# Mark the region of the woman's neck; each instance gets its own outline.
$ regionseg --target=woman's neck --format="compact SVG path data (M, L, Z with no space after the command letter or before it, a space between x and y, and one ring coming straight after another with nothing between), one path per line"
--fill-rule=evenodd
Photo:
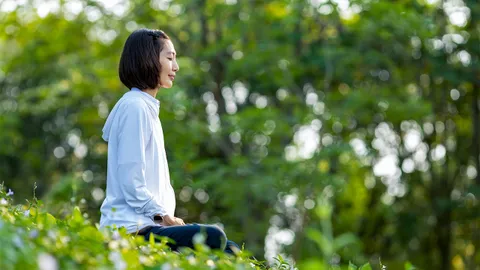
M148 89L142 90L147 93L153 97L155 98L157 93L158 93L158 88L154 88L156 89Z

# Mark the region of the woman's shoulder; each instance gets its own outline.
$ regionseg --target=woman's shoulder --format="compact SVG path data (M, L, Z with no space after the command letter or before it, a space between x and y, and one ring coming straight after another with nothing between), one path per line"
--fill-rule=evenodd
M122 101L120 108L124 111L135 112L146 112L148 108L147 104L141 98L135 97L131 97Z

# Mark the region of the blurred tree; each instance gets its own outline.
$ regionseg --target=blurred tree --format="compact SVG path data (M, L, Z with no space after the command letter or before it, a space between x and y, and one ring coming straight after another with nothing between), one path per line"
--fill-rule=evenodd
M29 198L35 181L38 191L56 212L67 211L71 205L82 202L93 220L98 220L98 208L104 197L106 145L101 139L101 129L109 110L125 90L117 78L117 63L124 41L131 31L143 27L164 29L173 39L179 56L180 70L176 87L160 91L161 111L171 172L178 199L177 214L191 222L220 222L233 240L243 243L259 257L281 252L298 262L306 261L322 252L329 263L379 261L395 270L407 259L424 268L446 269L463 267L474 269L480 262L479 208L478 203L480 176L479 110L480 64L479 30L480 3L474 0L456 1L415 0L403 1L308 1L304 0L248 1L92 1L8 1L0 3L0 111L0 176L7 186L15 190L17 199ZM311 229L320 231L332 241L349 231L361 241L350 241L333 252L312 239ZM318 198L332 199L332 232L323 232L325 219L315 213Z

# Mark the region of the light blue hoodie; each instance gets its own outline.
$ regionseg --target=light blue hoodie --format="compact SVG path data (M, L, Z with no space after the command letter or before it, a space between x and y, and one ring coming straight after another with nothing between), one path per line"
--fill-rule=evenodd
M124 94L111 111L103 129L103 138L108 144L107 179L106 197L101 207L100 229L108 226L125 227L130 234L148 226L155 225L153 219L155 215L167 215L174 216L176 204L174 191L171 185L167 159L164 144L163 130L158 116L159 112L160 102L150 95L136 88L132 88L132 90Z

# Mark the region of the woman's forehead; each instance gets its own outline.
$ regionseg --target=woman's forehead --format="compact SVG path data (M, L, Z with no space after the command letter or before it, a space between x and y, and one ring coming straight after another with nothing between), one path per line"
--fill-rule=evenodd
M164 47L162 51L163 54L171 54L176 55L176 52L172 42L170 40L166 40L165 45L164 43Z

